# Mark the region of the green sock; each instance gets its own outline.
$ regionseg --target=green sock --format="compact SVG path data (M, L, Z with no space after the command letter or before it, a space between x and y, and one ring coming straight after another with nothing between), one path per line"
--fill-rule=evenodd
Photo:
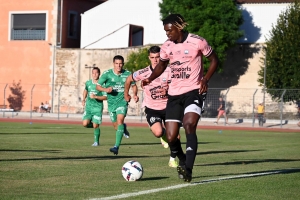
M124 130L124 125L122 124L123 125L118 125L118 128L116 132L116 141L115 146L118 147L120 146L123 136Z
M94 142L98 142L99 144L100 132L100 128L98 127L99 128L95 128L94 131Z

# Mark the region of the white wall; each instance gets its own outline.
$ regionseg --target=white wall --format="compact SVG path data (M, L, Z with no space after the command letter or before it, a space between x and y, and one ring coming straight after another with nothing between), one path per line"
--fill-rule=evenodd
M243 16L244 20L244 22L240 29L245 31L245 36L242 38L238 40L238 42L243 43L263 43L266 41L265 38L266 36L267 38L272 27L272 24L276 25L279 14L283 11L285 11L289 4L243 4L238 8L242 9Z
M160 16L158 3L162 0L110 0L82 14L81 41L81 48L89 49L118 48L128 47L129 31L129 24L140 26L144 27L144 45L151 44L162 44L167 38L165 34ZM276 24L279 14L287 8L289 4L243 4L238 6L242 11L244 19L244 24L239 28L245 31L245 36L237 41L240 43L264 43L265 39L272 27L272 24Z
M129 28L128 24L130 24L144 27L144 45L151 44L162 44L167 38L164 31L162 23L160 19L159 7L158 4L161 0L110 0L86 12L81 15L82 20L81 35L81 48L91 49L92 48L119 48L128 47L129 32L128 28Z

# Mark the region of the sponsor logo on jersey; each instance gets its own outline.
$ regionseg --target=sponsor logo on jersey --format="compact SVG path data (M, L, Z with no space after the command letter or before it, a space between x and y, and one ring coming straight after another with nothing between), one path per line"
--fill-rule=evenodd
M167 95L162 95L161 92L162 86L158 85L160 86L157 86L153 88L152 88L149 90L151 94L151 98L154 100L162 99L166 99L167 97Z
M172 67L178 65L179 66L184 64L185 63L190 62L188 61L183 62L181 63L180 61L176 61L170 64L171 69Z
M187 66L188 67L180 68L171 68L171 72L172 74L171 78L187 79L190 77L190 74L186 72L190 72L191 70L191 68Z
M184 54L188 54L189 52L190 51L186 50L185 49Z
M149 69L148 67L143 69L142 69L138 71L139 73L139 75L144 73L150 70Z

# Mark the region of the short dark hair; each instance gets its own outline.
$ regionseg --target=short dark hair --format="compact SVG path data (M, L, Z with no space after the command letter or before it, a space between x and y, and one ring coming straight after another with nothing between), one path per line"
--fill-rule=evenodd
M116 55L115 57L114 55L113 62L116 60L121 60L124 64L124 60L123 56L119 55Z
M93 66L92 71L94 70L98 70L97 71L100 75L100 69L98 67L94 67Z
M153 46L149 48L148 51L148 55L150 55L150 53L159 53L160 51L160 47L158 46Z
M188 24L186 22L183 17L179 14L170 14L170 15L166 17L166 18L161 21L163 21L163 25L170 24L174 25L176 27L180 30L184 29Z

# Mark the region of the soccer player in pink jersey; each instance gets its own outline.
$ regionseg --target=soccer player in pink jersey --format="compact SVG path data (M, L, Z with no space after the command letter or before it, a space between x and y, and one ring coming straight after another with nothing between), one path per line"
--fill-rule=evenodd
M208 81L216 70L218 65L218 57L211 47L204 38L194 34L189 33L183 30L187 24L184 19L180 14L171 14L163 20L164 29L168 38L162 45L160 53L160 61L153 71L149 78L144 80L143 83L145 85L149 84L162 74L168 67L168 63L171 69L171 83L169 84L168 99L166 110L166 130L168 143L172 152L174 152L179 159L179 163L177 170L180 178L187 182L192 181L192 171L197 153L198 143L196 132L198 122L202 113L208 85ZM179 126L182 122L185 130L186 138L186 154L182 151L181 142L177 138ZM208 71L204 77L203 73L203 55L210 61L210 65Z
M169 148L168 144L166 141L165 129L163 125L165 123L165 119L167 99L167 95L168 85L170 82L170 69L167 68L161 75L148 85L144 87L144 97L142 107L145 107L146 118L151 131L157 138L161 138L161 142L164 148ZM130 76L127 77L124 88L124 97L127 102L131 101L131 96L128 94L131 82L136 82L148 78L159 61L160 55L160 47L156 46L151 46L148 51L148 57L151 63L152 64L148 66L135 72ZM170 154L169 167L177 167L178 165L175 159L177 154L171 152Z

